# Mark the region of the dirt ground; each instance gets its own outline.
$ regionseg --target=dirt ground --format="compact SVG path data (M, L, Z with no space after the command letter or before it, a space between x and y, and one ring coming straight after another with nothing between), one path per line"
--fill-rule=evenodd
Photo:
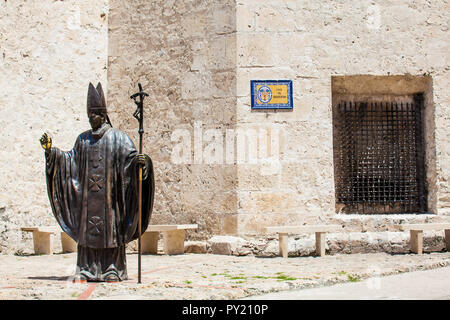
M189 253L181 255L142 255L142 284L137 284L137 254L127 254L127 262L129 279L120 283L72 283L76 262L76 253L45 255L16 256L12 255L0 255L0 300L29 300L40 299L49 300L124 299L179 300L184 299L219 300L238 299L254 295L279 291L330 285L337 283L354 282L373 276L383 276L406 272L450 266L450 252L434 252L421 255L411 254L390 254L382 253L360 254L339 254L320 257L261 258L253 256L237 256Z

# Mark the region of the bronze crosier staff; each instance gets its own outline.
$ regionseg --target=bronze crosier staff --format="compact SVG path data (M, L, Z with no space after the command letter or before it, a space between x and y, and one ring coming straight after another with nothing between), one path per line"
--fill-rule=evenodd
M134 100L134 101L137 106L137 108L133 115L139 122L139 131L138 129L139 137L139 154L142 154L143 136L144 132L143 125L143 103L144 97L148 96L148 94L142 90L142 87L140 83L138 83L139 91L129 97ZM139 164L139 171L138 194L138 255L138 283L141 283L141 229L142 199L142 164Z

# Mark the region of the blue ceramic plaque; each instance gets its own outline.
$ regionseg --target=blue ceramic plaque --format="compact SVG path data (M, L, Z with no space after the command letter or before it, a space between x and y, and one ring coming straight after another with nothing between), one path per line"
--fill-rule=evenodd
M251 109L293 109L292 80L251 80Z

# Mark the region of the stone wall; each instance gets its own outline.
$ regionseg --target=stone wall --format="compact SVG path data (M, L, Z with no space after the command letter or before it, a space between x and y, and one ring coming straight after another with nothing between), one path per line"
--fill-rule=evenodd
M270 176L262 177L256 166L240 166L238 170L238 210L233 222L238 234L261 233L265 224L292 224L326 222L341 218L335 212L333 165L332 122L332 76L375 75L379 76L402 75L429 76L433 80L428 82L432 87L420 88L426 90L427 144L427 155L430 211L442 217L449 214L449 142L448 121L449 47L447 42L449 7L445 1L414 1L386 1L382 2L364 1L269 1L243 0L237 2L237 126L277 126L284 134L280 141L280 159L279 170ZM264 111L255 112L250 109L249 83L253 79L293 79L294 109L286 112ZM356 79L353 84L356 91L375 94L372 89Z
M193 239L207 237L211 234L223 232L223 218L236 212L236 168L234 164L223 165L208 162L207 158L208 147L221 137L220 133L235 127L236 117L236 60L235 1L204 1L200 0L186 1L127 1L111 0L109 22L109 50L108 95L112 108L111 121L130 135L134 141L138 141L137 122L131 117L136 105L128 97L136 91L139 81L149 96L144 102L145 130L143 151L151 156L154 164L156 189L154 210L151 223L197 223L200 228L195 231L188 231L188 236ZM190 149L185 151L185 161L177 162L171 152L184 136ZM213 129L219 132L220 136L214 135Z
M95 7L90 0L68 1L38 0L26 1L2 1L0 5L0 85L2 92L0 99L0 129L3 140L0 155L0 249L5 253L21 252L25 248L32 247L31 234L22 234L19 227L37 225L55 225L47 194L44 170L44 154L39 142L40 136L47 131L53 139L53 145L65 150L71 150L78 134L88 129L89 125L86 113L86 97L89 80L96 84L100 80L106 87L107 49L107 26L108 0L95 1Z
M336 214L334 191L332 112L333 79L352 76L412 76L416 79L426 75L426 112L427 156L430 215L406 215L399 220L406 222L429 222L447 220L450 215L450 187L449 74L448 20L450 6L444 1L375 1L229 0L143 1L139 0L63 1L36 0L19 3L0 0L0 84L4 93L0 98L2 135L5 139L1 156L2 166L0 190L0 246L4 252L19 252L31 244L31 235L21 235L20 226L54 224L46 193L43 152L38 141L44 131L50 132L55 145L64 150L70 149L79 133L90 128L84 113L88 81L101 81L106 88L111 120L114 126L127 132L138 143L137 122L132 116L136 106L129 98L140 82L149 95L145 102L145 131L144 152L153 158L157 188L152 223L198 223L199 230L187 232L190 239L204 239L217 234L259 235L268 224L341 223L348 232L394 231L395 218L387 216L370 217ZM252 79L285 79L293 81L294 109L290 111L252 111L250 107L250 83ZM249 160L256 146L256 161Z
M448 136L445 126L434 121L446 112L447 97L444 89L448 81L446 59L444 2L427 3L389 2L381 4L365 1L356 4L350 1L313 3L304 1L249 1L213 1L155 2L151 4L135 1L125 3L111 1L109 57L109 98L115 105L130 105L129 98L118 89L126 89L128 95L136 90L136 84L139 80L150 93L148 101L145 150L155 161L157 187L156 204L153 223L199 223L199 231L190 233L190 238L203 238L212 234L254 235L263 232L265 224L323 223L340 221L342 217L336 213L334 194L332 123L332 78L337 76L366 75L381 76L387 89L397 74L402 79L411 75L421 83L420 90L426 91L427 155L430 215L405 217L409 221L439 221L434 214L444 215L448 213L447 188L442 182L447 178ZM294 109L290 111L251 111L249 82L253 79L293 79L294 95ZM219 130L222 152L219 163L211 164L204 160L208 145L207 130ZM172 157L181 136L173 134L182 128L189 132L185 137L190 144L188 163L175 164ZM135 127L127 109L121 106L112 117L136 139ZM351 92L379 94L382 90L369 81ZM228 131L247 133L247 141L228 135ZM348 231L363 231L355 221L347 226ZM402 82L399 86L412 90L414 82ZM256 145L257 160L253 162L248 158ZM375 219L373 223L381 231L386 224ZM239 148L246 154L240 161Z

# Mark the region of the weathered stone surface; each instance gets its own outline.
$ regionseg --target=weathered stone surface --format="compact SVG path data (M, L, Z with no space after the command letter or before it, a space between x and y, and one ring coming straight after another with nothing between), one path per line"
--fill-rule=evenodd
M257 255L263 257L272 257L279 256L279 244L278 240L270 240L272 241L268 241L265 247L258 251Z
M214 236L208 240L211 249L211 253L215 254L234 255L239 255L238 249L241 248L245 241L243 238L231 236ZM246 250L240 251L245 252Z
M207 246L206 242L202 241L185 241L184 248L184 252L187 253L207 253Z
M325 287L340 283L347 283L351 280L378 279L385 276L405 272L434 269L450 266L450 252L436 252L421 256L413 254L392 255L381 253L344 255L344 254L329 255L324 258L306 257L285 259L278 257L261 259L253 256L240 257L225 255L200 255L196 254L176 255L142 255L143 285L136 284L138 258L136 254L127 256L129 280L111 284L84 284L72 283L76 254L58 254L47 256L19 256L13 255L3 256L1 260L0 276L2 280L1 300L73 300L77 299L102 300L142 299L147 300L233 300L266 293L287 290L297 290L315 287ZM442 286L441 295L436 297L440 298L448 294L448 287ZM448 267L439 272L444 277L448 276ZM426 291L421 297L425 299L430 297ZM61 281L55 281L55 274L60 277ZM371 286L376 290L379 286Z
M9 164L0 168L0 241L4 253L27 252L31 235L22 235L19 229L25 221L34 225L46 225L54 223L46 193L43 152L37 140L45 130L52 136L54 145L64 150L71 150L77 134L89 128L85 112L87 81L101 81L108 92L107 97L112 123L138 141L137 124L131 115L135 107L128 96L136 91L138 81L151 96L146 100L144 151L154 159L156 185L155 208L151 223L197 223L200 229L187 233L190 240L206 240L215 234L258 235L267 225L309 223L341 223L348 232L370 232L395 231L395 225L405 219L412 222L431 222L450 219L450 137L448 133L450 114L448 63L448 4L443 0L413 3L407 0L376 3L348 1L319 3L312 1L279 0L209 1L144 1L138 0L66 1L35 0L24 3L0 1L0 86L4 94L0 98L0 108L5 115L0 122L0 131L9 145L0 155L1 162ZM428 205L434 216L425 219L417 216L348 218L336 212L334 194L332 104L332 93L350 92L356 93L394 94L399 90L426 91L425 127ZM225 165L205 162L205 154L195 152L209 145L209 141L194 139L197 121L204 133L209 129L276 128L280 131L278 160L275 164L261 161L256 164L236 163L235 159ZM251 111L249 85L251 79L289 79L293 81L294 110L290 111ZM176 129L188 129L192 145L192 163L175 164L171 159L174 142L170 137ZM336 250L350 251L362 245L355 240L329 240L336 244ZM393 241L391 247L370 242L369 250L398 250L404 245ZM367 86L367 75L383 77ZM420 78L424 74L431 78L425 89ZM251 253L260 251L252 246Z
M39 226L55 224L48 199L44 171L44 153L38 140L45 131L53 138L53 145L64 150L70 150L74 145L77 135L90 128L86 112L86 97L89 81L96 84L100 82L106 87L108 36L107 18L108 14L108 0L101 0L94 3L88 0L70 1L33 0L25 2L0 1L0 85L2 92L0 99L0 108L2 115L0 122L0 130L6 144L0 153L0 204L0 241L3 246L3 253L28 252L31 235L25 235L20 232L20 227L31 225Z
M154 164L156 189L154 213L151 223L196 223L200 227L187 235L189 240L206 240L213 234L223 234L223 221L229 215L236 213L236 169L235 165L209 164L205 159L208 153L204 150L209 144L205 137L208 129L226 130L235 127L235 102L236 76L234 71L236 66L235 1L182 1L176 2L158 1L154 2L110 0L109 41L115 50L109 52L108 77L108 99L115 107L110 119L137 141L137 125L131 117L132 104L128 96L137 90L137 82L141 82L143 87L150 95L145 105L145 120L144 151L151 156ZM170 139L176 129L187 129L190 135L191 150L188 163L176 164L171 159L171 153L176 143Z
M349 233L326 233L326 254L346 253L344 254L367 253L383 252L390 253L410 253L409 232L351 232ZM315 236L312 234L301 236L290 235L288 241L288 256L316 256L315 245ZM254 242L248 240L247 244L252 246L254 254L258 256L267 257L279 256L279 252L278 239L260 239L260 245L257 249ZM429 252L441 251L445 249L445 240L442 232L424 232L424 251Z
M355 76L348 85L361 93L381 94L425 91L428 100L426 110L426 155L429 211L444 218L449 209L446 195L449 191L448 184L437 181L448 181L449 164L448 137L445 121L439 122L442 114L448 120L449 109L445 107L450 101L445 88L449 82L448 75L444 76L442 57L448 56L448 50L441 51L443 36L448 26L440 24L444 15L438 12L448 7L443 1L434 2L431 7L423 3L412 6L405 1L394 3L362 3L357 5L347 0L341 3L321 3L290 1L259 1L239 1L237 13L238 66L237 71L238 94L237 115L239 124L263 126L275 122L287 133L282 140L281 169L273 178L271 186L257 176L243 170L237 177L240 181L238 215L261 215L260 223L249 224L250 219L238 217L237 230L242 234L251 233L251 227L255 232L262 223L280 223L279 213L307 212L328 221L335 211L334 204L334 175L333 170L331 112L331 77L335 75L380 75L379 82L370 84ZM250 98L245 91L245 83L253 79L293 79L295 110L287 112L251 112L250 107ZM375 223L351 221L342 222L347 230L388 231L395 231L394 222L379 223L377 217L370 217ZM424 86L423 73L432 76L432 89ZM259 45L266 44L268 48L259 49L249 41L252 37L260 39ZM419 45L421 41L428 44L434 43L438 51ZM258 180L262 180L263 193L257 192ZM403 12L401 19L393 19L399 12ZM256 51L252 57L246 57L251 50ZM430 56L441 55L434 62ZM333 91L339 92L340 88L333 85ZM393 74L399 76L390 78L386 77ZM259 221L257 216L250 221Z

